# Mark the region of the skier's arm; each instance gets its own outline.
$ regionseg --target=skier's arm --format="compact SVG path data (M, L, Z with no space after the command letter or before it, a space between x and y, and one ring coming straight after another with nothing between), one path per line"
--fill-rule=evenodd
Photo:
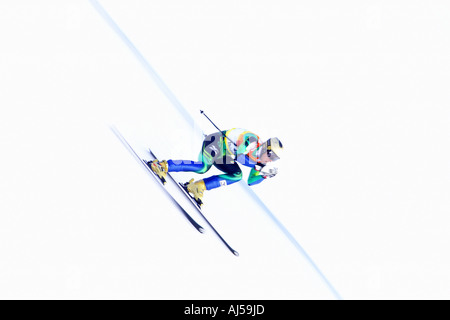
M251 186L256 185L264 181L264 177L262 176L260 171L259 171L254 168L252 168L252 169L249 176L248 181L248 185Z
M259 163L253 167L251 171L249 176L248 183L251 186L261 183L264 179L272 178L277 175L278 171L278 169L277 168L273 168L265 167L265 165Z
M260 183L266 179L266 178L262 173L262 169L266 166L260 163L257 163L252 169L249 175L248 181L248 185L251 186L256 185Z

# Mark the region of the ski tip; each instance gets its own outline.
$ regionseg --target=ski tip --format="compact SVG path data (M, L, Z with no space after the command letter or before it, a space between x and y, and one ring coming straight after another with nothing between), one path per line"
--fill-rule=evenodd
M239 253L236 251L231 252L237 257L239 257Z

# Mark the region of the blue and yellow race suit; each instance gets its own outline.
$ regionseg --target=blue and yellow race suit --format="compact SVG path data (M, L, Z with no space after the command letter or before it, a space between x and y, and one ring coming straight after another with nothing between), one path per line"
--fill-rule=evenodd
M169 172L193 172L203 174L207 172L213 165L224 173L204 179L207 191L209 190L238 182L242 179L242 172L238 163L252 168L248 178L248 183L250 186L258 184L262 182L264 178L260 173L262 166L259 161L261 150L262 142L257 135L244 129L235 129L219 132L209 135L204 139L201 152L199 156L199 161L181 160L168 160Z

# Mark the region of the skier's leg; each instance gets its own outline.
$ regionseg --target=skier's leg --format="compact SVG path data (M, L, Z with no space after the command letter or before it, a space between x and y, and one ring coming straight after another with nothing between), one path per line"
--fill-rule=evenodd
M218 150L218 146L214 147L220 141L217 138L217 134L213 134L206 137L202 145L201 151L199 155L199 161L183 160L168 160L168 172L194 172L199 174L203 174L207 172L212 166L214 162L214 158L218 156L218 154L216 155L214 150Z
M212 166L207 164L201 161L198 162L189 160L169 160L167 161L168 165L168 172L193 172L201 174L206 173L211 167Z
M242 180L242 172L238 164L233 161L232 159L228 158L224 158L224 163L214 163L214 166L226 174L213 176L209 178L204 179L205 187L206 185L206 190L210 190L224 186L233 184L241 180Z
M213 166L203 162L197 162L189 160L175 160L161 161L155 160L151 163L148 164L151 165L151 169L162 179L166 179L165 178L168 172L194 172L202 174L206 172Z
M210 135L205 138L199 158L200 162L204 165L203 173L209 170L216 161L223 158L224 150L222 135L220 132ZM199 202L203 197L204 191L209 189L205 181L211 181L211 178L204 179L194 182L194 178L190 181L187 187L189 192L193 194L194 198ZM209 186L213 189L213 183Z

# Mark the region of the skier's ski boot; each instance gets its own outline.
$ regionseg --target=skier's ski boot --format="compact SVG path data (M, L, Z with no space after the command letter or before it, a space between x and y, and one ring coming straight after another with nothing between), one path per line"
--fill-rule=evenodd
M163 161L153 160L155 161L151 162L148 163L153 172L159 177L163 184L166 184L166 180L165 179L167 175L168 171L168 165L167 161Z
M187 190L188 192L192 194L194 199L197 203L200 208L203 204L202 200L204 192L206 189L205 181L201 180L194 182L194 179L192 179L186 184Z

